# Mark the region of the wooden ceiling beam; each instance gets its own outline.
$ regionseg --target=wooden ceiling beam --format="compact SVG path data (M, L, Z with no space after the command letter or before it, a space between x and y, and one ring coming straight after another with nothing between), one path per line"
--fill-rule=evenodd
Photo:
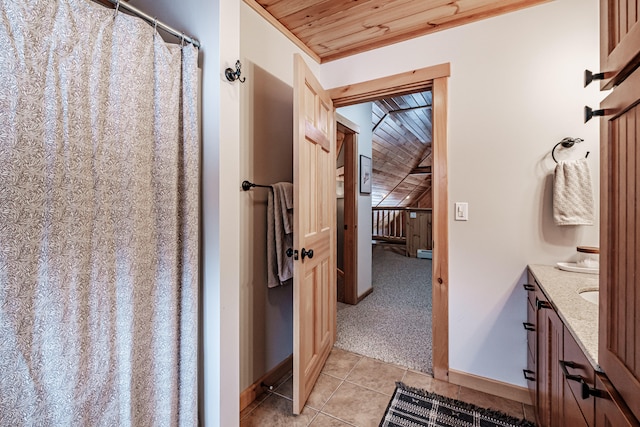
M421 167L420 166L415 168L410 171L410 175L421 175L432 174L432 170L431 166Z

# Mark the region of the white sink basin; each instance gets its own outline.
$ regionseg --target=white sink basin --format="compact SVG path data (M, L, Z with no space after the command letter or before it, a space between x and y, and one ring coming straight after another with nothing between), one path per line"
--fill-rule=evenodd
M584 299L587 301L597 305L599 301L599 291L596 289L593 289L589 290L585 290L579 291L579 295Z

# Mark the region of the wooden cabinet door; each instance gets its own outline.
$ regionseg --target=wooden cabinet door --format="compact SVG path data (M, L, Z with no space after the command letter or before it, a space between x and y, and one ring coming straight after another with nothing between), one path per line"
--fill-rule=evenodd
M564 388L563 393L563 418L562 425L569 427L593 427L585 419L578 403L571 391L571 386L568 380L563 381Z
M640 71L635 71L600 104L607 114L601 121L601 208L600 253L601 258L600 277L599 362L604 371L637 418L640 418L640 315L640 231L640 146Z
M537 331L538 335L537 344L537 367L536 371L537 385L538 420L542 427L562 427L563 409L564 380L559 363L563 354L563 334L564 326L556 313L549 303L545 300L543 295L539 294L537 298Z
M596 388L601 391L601 396L596 399L596 420L595 427L640 427L640 423L635 419L619 395L605 376L596 375Z
M638 20L640 12L638 8L638 0L600 0L601 42L601 71L605 73L606 78L601 86L608 89L620 83L626 76L630 74L640 61L640 24Z
M592 390L595 386L595 370L574 338L565 326L564 336L563 363L566 370L563 374L565 377L565 388L571 395L565 397L565 402L571 397L589 426L594 426L595 397L591 394L584 394L585 386ZM566 421L564 425L569 426L574 425Z

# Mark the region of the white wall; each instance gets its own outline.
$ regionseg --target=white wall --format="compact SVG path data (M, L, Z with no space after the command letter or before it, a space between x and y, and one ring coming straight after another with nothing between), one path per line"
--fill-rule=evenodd
M358 274L357 295L361 296L372 287L371 277L372 273L372 250L371 235L372 225L371 194L359 194L359 183L358 186L358 247L357 260ZM358 164L358 177L359 175L359 156L362 155L372 158L372 103L363 103L361 104L340 108L336 111L360 127L360 132L357 139L358 145L358 156L356 160Z
M242 1L241 8L241 29L240 33L241 53L243 60L257 65L288 85L293 86L293 57L295 53L301 54L309 67L317 77L320 73L320 65L298 48L287 38L246 4Z
M238 316L239 294L239 145L239 84L225 82L223 71L226 67L233 65L239 57L239 3L235 0L184 0L180 2L169 0L132 0L131 4L175 28L195 37L202 43L199 61L202 68L202 233L202 306L201 389L200 418L204 426L227 426L239 424L239 329Z
M520 370L525 362L525 338L520 323L524 318L524 295L519 288L526 263L550 263L570 257L576 244L597 244L597 228L573 230L556 228L550 221L549 174L554 164L548 159L551 147L564 136L581 136L587 141L567 154L576 155L588 149L597 182L597 123L581 124L582 105L595 105L600 98L596 88L581 89L582 69L598 70L598 45L597 0L557 0L550 3L323 65L305 59L326 87L334 87L444 62L451 62L449 136L450 162L450 200L470 202L470 222L451 224L451 271L450 282L451 368L523 385ZM296 49L245 5L235 0L184 0L178 4L169 0L135 0L131 3L202 41L203 79L203 296L203 421L206 426L238 425L240 306L239 298L240 268L240 126L240 85L223 81L223 70L239 58L252 62L287 84L291 84L293 63L290 55Z
M449 95L449 195L451 216L455 201L469 202L469 222L454 222L450 216L450 368L523 386L522 368L526 365L526 337L521 325L526 315L525 295L521 287L528 263L552 263L571 259L578 244L598 245L598 227L557 227L552 222L550 184L554 164L550 157L551 148L565 136L582 137L586 141L570 150L557 151L559 158L579 158L588 150L597 200L598 196L599 138L597 120L582 124L583 105L597 106L602 96L595 85L584 90L581 83L584 69L599 70L598 0L557 0L549 3L321 65L321 81L327 87L336 87L446 62L451 64Z

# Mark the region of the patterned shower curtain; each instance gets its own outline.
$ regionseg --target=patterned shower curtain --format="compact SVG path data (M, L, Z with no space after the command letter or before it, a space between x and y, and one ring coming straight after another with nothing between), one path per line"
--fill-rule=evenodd
M191 46L165 44L153 27L137 18L110 10L88 0L0 0L0 426L88 426L195 425L197 421L197 380L199 217L199 134L197 118L197 50Z

